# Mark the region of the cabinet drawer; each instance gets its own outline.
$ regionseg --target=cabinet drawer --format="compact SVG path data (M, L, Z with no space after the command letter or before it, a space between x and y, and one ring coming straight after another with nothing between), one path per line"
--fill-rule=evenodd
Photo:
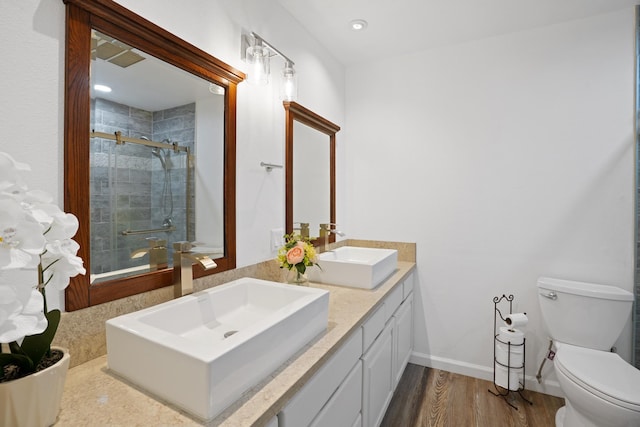
M385 299L385 323L388 321L400 305L403 300L403 285L401 284L397 286L389 293Z
M362 353L365 353L383 329L387 320L385 310L385 302L378 307L374 313L370 315L368 319L363 323L362 328L363 334Z
M311 427L351 427L354 421L359 415L361 410L362 388L362 362L358 361L345 380L336 391L318 415L311 425Z
M300 427L309 425L358 361L362 353L362 329L358 328L340 348L316 373L291 400L278 415L279 427Z

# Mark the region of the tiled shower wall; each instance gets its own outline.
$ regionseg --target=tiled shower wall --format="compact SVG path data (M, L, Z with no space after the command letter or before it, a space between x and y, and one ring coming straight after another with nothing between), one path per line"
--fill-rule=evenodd
M165 149L161 154L165 159L168 172L164 169L158 156L153 154L152 147L131 143L116 146L115 141L93 137L90 141L91 160L91 274L113 271L148 263L147 256L133 261L130 256L133 250L147 247L146 237L167 238L169 249L173 241L194 239L192 218L187 235L187 213L186 154ZM165 140L193 149L195 137L195 103L155 112L151 112L98 98L91 101L92 129L111 134L119 130L123 135L138 138L145 137L158 142ZM177 230L170 232L159 232L125 236L123 230L145 230L162 228L166 217L170 217ZM168 174L170 180L173 209L169 200L162 197L165 178ZM189 186L193 193L193 181Z

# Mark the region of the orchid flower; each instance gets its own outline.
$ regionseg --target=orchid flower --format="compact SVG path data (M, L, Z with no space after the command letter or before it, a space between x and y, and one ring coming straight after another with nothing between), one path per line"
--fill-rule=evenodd
M47 326L47 321L43 312L43 295L37 290L35 286L24 281L25 271L14 270L10 273L5 271L0 277L0 342L10 342L19 340L25 336L42 333Z
M29 341L41 340L40 336L50 344L61 316L58 309L46 313L45 288L48 284L60 291L68 285L71 277L86 273L82 259L77 256L79 245L72 239L78 229L78 220L74 215L66 213L53 203L50 195L40 191L29 191L23 180L23 173L30 170L28 165L18 162L6 153L0 152L0 343L11 343L16 346L19 340ZM42 355L30 354L35 366Z
M43 226L30 216L23 208L20 203L10 197L4 197L0 196L0 270L22 268L35 268L39 262L39 256L44 249L45 243L45 239L43 235Z

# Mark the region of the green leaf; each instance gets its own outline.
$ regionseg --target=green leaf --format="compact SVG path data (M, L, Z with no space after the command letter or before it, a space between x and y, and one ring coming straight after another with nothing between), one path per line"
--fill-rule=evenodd
M33 362L34 368L38 365L42 358L50 351L50 347L58 328L61 316L61 311L56 309L48 312L45 315L48 321L48 325L46 329L43 333L25 337L21 345L23 351Z

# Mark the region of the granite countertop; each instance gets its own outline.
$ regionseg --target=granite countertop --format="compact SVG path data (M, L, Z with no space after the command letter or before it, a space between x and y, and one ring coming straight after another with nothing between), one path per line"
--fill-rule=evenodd
M191 416L178 408L147 393L143 390L110 372L107 367L107 356L99 357L69 370L65 385L60 414L55 425L60 427L92 425L111 426L153 425L174 426L217 426L240 427L265 425L280 411L291 397L301 388L396 285L403 282L415 268L415 263L399 261L397 271L373 291L312 283L308 286L330 290L328 330L310 343L270 376L247 392L240 399L212 421L206 423Z

